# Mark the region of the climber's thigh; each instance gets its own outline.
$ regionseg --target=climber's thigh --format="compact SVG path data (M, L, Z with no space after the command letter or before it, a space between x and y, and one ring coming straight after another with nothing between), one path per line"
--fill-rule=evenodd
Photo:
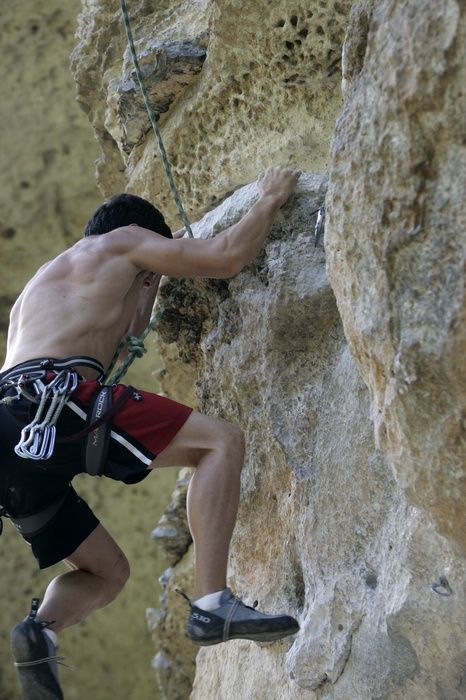
M226 421L204 415L198 412L193 411L189 417L169 444L153 461L151 467L180 467L185 466L196 467L203 456L211 450L223 450L232 440L232 436L240 431Z

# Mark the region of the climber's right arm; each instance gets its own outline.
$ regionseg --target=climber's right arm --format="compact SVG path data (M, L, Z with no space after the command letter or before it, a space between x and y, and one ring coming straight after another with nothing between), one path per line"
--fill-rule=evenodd
M168 238L134 225L120 229L111 234L115 239L117 235L122 245L122 251L139 270L143 269L174 277L192 277L227 278L236 274L255 258L271 228L276 212L288 199L295 186L300 174L296 171L279 168L270 168L258 178L259 198L247 213L240 221L210 239Z

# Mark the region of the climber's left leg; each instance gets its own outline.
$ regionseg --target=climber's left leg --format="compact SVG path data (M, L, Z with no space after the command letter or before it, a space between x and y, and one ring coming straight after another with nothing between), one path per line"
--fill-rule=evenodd
M187 636L198 645L212 645L232 639L244 638L259 641L273 641L295 633L300 629L297 621L289 615L268 615L248 607L227 588L226 580L229 544L235 523L239 498L241 472L244 456L244 439L241 431L228 423L199 414L193 413L168 446L153 462L154 467L189 465L195 468L190 484L187 503L189 523L195 545L195 574L196 582L194 600L190 602L191 611L188 619Z
M99 524L93 531L65 561L72 570L59 575L49 584L37 615L38 621L55 621L49 627L56 632L81 621L94 610L103 607L113 601L124 586L129 577L129 564L123 552L105 528Z

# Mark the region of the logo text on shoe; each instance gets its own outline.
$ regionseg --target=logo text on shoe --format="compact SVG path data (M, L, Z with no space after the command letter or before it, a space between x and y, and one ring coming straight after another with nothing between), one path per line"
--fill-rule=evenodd
M198 620L203 623L209 623L211 620L211 618L204 616L196 612L193 612L192 615L196 620Z

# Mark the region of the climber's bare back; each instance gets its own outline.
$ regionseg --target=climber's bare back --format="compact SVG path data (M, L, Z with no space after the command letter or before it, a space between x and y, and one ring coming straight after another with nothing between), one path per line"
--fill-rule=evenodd
M116 347L126 331L134 314L146 273L131 263L127 256L116 252L112 240L114 232L101 236L94 236L81 240L72 247L41 267L27 285L14 305L11 313L7 347L7 353L3 370L33 358L44 357L63 358L76 355L86 355L97 359L106 367L110 362ZM83 373L95 377L95 372L83 369Z
M13 307L10 317L6 359L2 371L30 359L44 357L63 358L79 355L87 355L108 366L119 343L126 333L135 313L144 281L150 272L166 273L175 276L223 276L219 263L207 253L215 241L172 240L134 225L101 235L84 238L49 262L42 266L26 286ZM82 374L91 378L97 373L83 368Z

